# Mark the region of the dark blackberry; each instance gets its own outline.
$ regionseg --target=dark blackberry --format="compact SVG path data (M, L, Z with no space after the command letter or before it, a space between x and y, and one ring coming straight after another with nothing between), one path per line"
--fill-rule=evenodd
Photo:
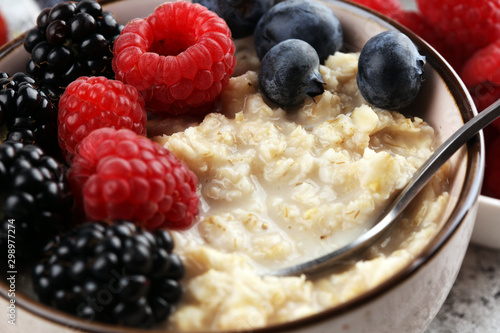
M127 221L115 221L111 224L89 222L72 229L48 243L44 250L43 257L35 264L33 275L34 289L40 301L61 310L78 316L84 319L136 327L150 327L166 319L182 296L182 288L179 281L184 276L184 267L179 257L172 252L174 245L170 233L160 229L150 232Z
M80 76L105 76L109 78L114 78L114 73L111 66L113 42L120 33L122 27L111 13L104 11L98 3L92 0L84 0L79 2L69 1L59 3L52 7L42 10L37 19L37 25L28 32L25 38L24 47L31 55L27 65L27 72L41 82L41 86L50 98L57 102L65 87Z
M45 244L62 230L70 225L70 211L72 207L72 199L63 168L55 159L47 155L38 147L8 140L0 144L0 219L1 223L0 236L0 247L4 249L8 242L9 229L15 229L16 256L20 257L29 258L39 255Z
M0 72L0 115L2 115L7 127L7 138L14 141L38 145L41 148L48 154L54 157L60 158L61 154L58 144L57 133L57 110L43 91L38 88L34 79L27 74L19 72L11 76L4 72Z
M7 111L3 109L5 108L0 107L0 127L4 124L4 120L5 116L4 115L6 112ZM7 79L9 75L8 74L4 72L0 72L0 80L2 80ZM3 97L0 97L0 103L2 98Z

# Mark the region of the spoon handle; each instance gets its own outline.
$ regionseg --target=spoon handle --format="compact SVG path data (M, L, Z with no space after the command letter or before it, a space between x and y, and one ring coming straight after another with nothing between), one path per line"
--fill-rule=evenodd
M442 144L438 147L435 151L417 171L398 195L383 212L373 227L350 243L334 251L319 257L294 266L288 267L272 272L266 275L286 276L284 275L310 274L320 272L325 269L349 260L352 255L361 251L369 247L374 242L392 225L396 222L403 211L434 175L453 155L462 146L481 130L500 116L500 100L498 100L467 122L454 133Z

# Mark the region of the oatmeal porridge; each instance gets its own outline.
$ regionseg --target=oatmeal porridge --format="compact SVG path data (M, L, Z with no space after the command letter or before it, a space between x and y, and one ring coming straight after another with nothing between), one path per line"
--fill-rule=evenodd
M438 230L437 220L447 199L444 170L420 194L419 205L410 207L391 237L374 246L363 259L341 270L333 270L317 277L295 276L284 277L268 276L266 272L299 263L341 247L368 229L382 210L432 152L434 145L434 130L420 118L407 118L400 113L371 107L359 93L356 82L358 53L335 53L319 69L325 82L325 93L292 110L284 110L266 102L258 90L257 73L250 66L233 77L223 94L221 112L207 115L202 122L190 125L170 135L157 136L153 139L176 154L199 177L200 215L196 225L189 230L172 232L176 242L177 253L183 258L186 270L184 299L166 323L169 329L183 331L251 329L304 317L344 302L375 286L411 261Z

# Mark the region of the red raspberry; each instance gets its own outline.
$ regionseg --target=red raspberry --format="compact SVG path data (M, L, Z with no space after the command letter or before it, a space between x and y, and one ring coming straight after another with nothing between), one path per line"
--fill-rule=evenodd
M156 8L154 12L145 19L134 19L126 25L114 44L113 68L117 78L136 87L144 96L147 107L156 113L182 114L187 112L206 113L212 109L221 92L226 86L236 66L235 49L230 30L224 20L203 6L183 1L165 3Z
M179 229L188 227L192 224L194 216L198 213L197 179L193 172L172 153L158 144L127 129L117 130L110 128L102 128L92 132L81 142L68 176L72 191L76 195L76 199L88 219L93 221L121 219L130 220L149 229L164 227Z
M390 17L396 14L402 10L401 4L399 0L352 0L355 2L363 5Z
M393 19L409 29L423 39L428 43L432 45L438 43L439 41L430 23L419 12L411 11L400 11L393 16Z
M120 81L108 79L104 77L81 77L68 85L59 102L58 125L58 134L59 144L67 161L71 162L79 143L93 130L104 127L122 128L129 129L140 135L145 135L147 116L144 106L144 101L135 88Z
M435 30L433 26L426 17L419 12L409 11L402 11L392 16L392 18L409 29L420 37L437 50L447 61L454 68L460 69L465 60L465 56L460 50L460 46L453 45L449 45L445 38L441 37Z
M4 18L2 13L0 13L0 46L1 46L6 43L9 39L9 31L8 26L5 19Z
M478 110L481 111L500 98L500 40L497 41L482 49L473 54L465 64L460 72L460 76L468 88ZM493 125L500 129L500 119L493 121Z
M468 58L476 50L482 48L494 41L500 37L500 1L494 0L417 0L417 4L420 11L429 21L433 26L436 32L441 38L445 39L447 44L456 47L463 56L464 60ZM461 70L457 66L456 70Z
M464 65L460 72L460 75L465 84L469 87L475 86L483 82L488 82L500 85L500 39L495 42L475 52Z
M482 194L499 199L500 199L500 136L498 132L496 134L496 138L491 141L486 141L485 164L485 172L482 191Z
M500 86L489 82L485 82L469 88L469 91L475 103L477 110L480 111L484 110L487 107L500 98ZM498 119L493 122L498 125L500 131L500 119Z

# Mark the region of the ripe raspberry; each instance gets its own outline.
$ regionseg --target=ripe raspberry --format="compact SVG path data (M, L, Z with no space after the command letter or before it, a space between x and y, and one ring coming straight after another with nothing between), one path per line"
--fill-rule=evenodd
M427 42L432 45L438 42L438 39L430 23L419 12L411 11L403 11L403 10L392 16L395 20L416 34Z
M236 63L234 43L231 38L231 32L224 20L203 6L183 1L164 3L145 19L134 19L126 25L114 45L114 58L112 64L117 78L136 87L144 96L147 107L156 113L180 114L188 112L206 113L210 111L234 71Z
M68 162L72 160L78 145L92 130L104 127L112 127L118 129L129 129L139 135L145 135L147 115L144 106L144 100L133 86L127 85L117 80L111 80L104 77L81 77L68 85L59 102L58 127L58 134L59 144Z
M355 2L361 4L381 13L387 16L391 17L396 14L402 10L401 4L399 0L352 0Z
M477 110L480 111L484 110L487 107L500 98L500 85L495 84L488 82L484 82L480 84L469 88L469 91L475 103ZM500 119L498 119L493 122L493 124L496 124L500 131Z
M485 165L485 172L482 191L482 194L496 198L500 199L500 136L497 131L497 135L494 140L486 142Z
M92 132L81 142L69 172L69 180L73 193L81 193L82 197L76 198L88 218L94 221L103 220L126 219L150 229L162 227L175 228L187 228L192 224L194 216L198 213L197 178L176 156L158 144L129 130L123 129L101 128Z
M460 73L460 75L465 84L469 87L475 86L483 82L489 82L500 85L500 39L495 42L475 52L464 65Z
M6 43L9 39L9 33L8 26L1 12L0 15L0 46L1 46Z
M488 82L485 82L469 88L469 91L474 101L476 107L479 112L483 111L487 107L500 98L500 85L495 84ZM497 130L500 131L500 118L492 122L493 123L486 128L492 127L496 127Z
M489 0L443 0L439 1L433 0L417 0L417 4L420 11L429 21L435 29L437 34L446 40L447 44L458 47L465 60L476 50L484 47L499 38L500 34L500 2ZM457 71L461 68L456 67Z
M392 18L409 29L420 37L437 50L447 61L453 68L460 68L466 59L464 54L460 50L461 45L450 45L445 38L439 35L435 30L432 24L427 18L419 12L407 11L402 11L392 16Z

